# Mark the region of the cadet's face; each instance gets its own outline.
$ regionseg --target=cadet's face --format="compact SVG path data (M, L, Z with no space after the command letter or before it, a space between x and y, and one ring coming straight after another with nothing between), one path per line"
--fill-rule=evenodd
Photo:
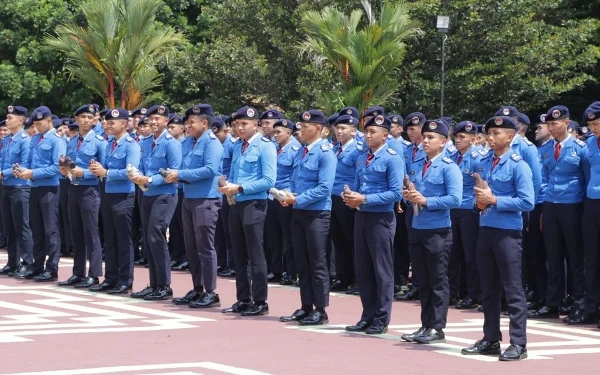
M516 132L508 129L496 128L492 128L488 130L488 137L487 141L491 149L495 151L498 150L503 150L509 146L514 137Z
M269 135L269 136L273 134L273 126L275 122L275 120L270 119L267 119L259 121L264 135Z
M8 114L6 118L6 126L9 131L11 131L15 130L19 128L24 125L25 118L21 116L17 116L12 114Z
M68 126L66 125L62 125L57 128L56 133L61 136L67 135L68 133Z
M48 117L41 120L33 121L32 127L36 128L38 133L44 133L52 128L52 121L51 117Z
M284 145L288 142L291 137L291 130L287 128L282 126L279 126L274 128L273 133L274 131L274 138L276 142L280 145Z
M136 115L133 120L134 126L134 127L137 131L139 124L139 120L140 122L141 115Z
M600 118L599 118L592 121L587 121L588 126L594 136L599 137L600 137Z
M258 123L256 120L248 119L240 119L235 122L236 124L235 126L237 130L239 137L244 140L248 140L255 135L258 128Z
M550 136L547 124L539 124L536 126L535 137L536 141L538 141L546 138Z
M89 132L91 128L95 125L95 116L89 113L83 113L75 117L76 122L79 124L80 128L80 132L85 133Z
M398 138L401 134L403 129L401 125L400 127L398 124L392 123L391 126L390 130L390 134L395 138Z
M112 119L107 121L106 122L105 132L109 135L119 136L120 135L125 131L126 131L127 121L123 119L115 119L117 120Z
M158 136L165 130L167 126L168 118L165 116L160 115L156 114L152 114L149 118L148 122L150 126L151 132Z
M6 126L2 126L1 128L0 126L0 138L5 138L9 133L9 131L7 127Z
M184 132L184 126L179 124L172 124L172 123L168 125L168 129L171 135L176 138L180 137Z
M127 129L128 132L130 132L134 131L135 127L135 123L134 119L130 117L128 120L126 129Z
M368 147L373 151L374 151L383 145L386 141L387 137L389 133L385 128L378 126L368 126L364 131L365 137L365 141Z
M457 149L462 153L466 152L471 146L471 145L475 143L476 139L475 135L471 133L460 132L455 134L455 137L454 142Z
M144 123L140 123L138 126L138 128L140 135L145 136L149 136L151 133L151 129L149 125Z
M447 139L441 135L437 133L433 132L426 132L422 135L423 139L423 149L425 153L429 156L434 156L441 152L445 145L447 141Z
M562 119L560 120L556 120L548 121L547 124L549 133L555 138L561 139L562 140L566 135L569 122L570 121Z
M329 138L329 137L331 133L331 129L328 127L323 126L320 134L321 138L325 139Z
M208 119L203 119L195 115L191 115L188 120L187 131L188 135L196 139L200 137L208 128Z
M320 138L323 126L319 124L307 123L301 123L302 138L303 138L305 142L311 143L315 141L316 139Z
M225 127L215 134L216 136L222 144L225 140L226 140L229 133L229 129L226 125Z
M407 127L407 134L409 138L409 139L412 143L417 144L422 140L422 135L421 133L422 125L413 125L415 126L411 126Z
M341 144L345 144L356 135L356 127L352 125L344 124L337 124L335 127L335 133L337 141L341 143Z
M477 141L478 145L483 146L485 146L487 143L487 135L483 133L478 133L477 137Z
M300 128L299 130L294 131L293 135L300 144L304 143L304 141L302 137L302 133Z

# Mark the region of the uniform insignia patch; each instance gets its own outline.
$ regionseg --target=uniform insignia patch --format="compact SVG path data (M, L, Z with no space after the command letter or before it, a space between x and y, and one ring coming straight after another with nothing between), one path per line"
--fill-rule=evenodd
M105 140L103 139L105 138L100 135L96 135L96 138L99 140Z
M166 134L165 138L168 139L172 139L173 138L170 134Z
M387 139L390 140L394 138L389 134L388 133Z
M374 121L375 121L375 124L380 125L382 125L384 123L384 119L383 116L377 116Z
M585 142L582 141L578 139L573 140L580 146L582 147L586 146Z
M392 155L397 155L397 152L391 148L389 148L388 147L387 152Z
M215 136L214 132L209 132L209 138L212 139L217 139L216 134Z
M131 143L134 142L136 141L132 138L130 137L127 137L126 140Z
M552 113L552 117L556 119L557 118L560 116L560 111L558 110L554 110Z
M475 151L474 150L471 154L472 157L477 157L478 153Z
M452 145L448 147L448 150L449 152L453 152L457 151L456 147Z
M403 140L403 144L406 146L408 146L412 145L412 143L406 140Z
M511 157L511 159L515 161L519 161L522 160L521 156L517 154L512 154Z
M410 171L409 173L410 175L414 175L415 173L415 171Z
M331 150L331 148L327 143L323 143L321 146L322 151L327 151Z
M311 114L308 112L304 112L302 115L303 120L308 121L311 119Z
M293 151L297 151L301 148L300 147L296 145L292 145L294 146L291 146L291 148Z
M448 164L452 164L454 162L449 158L445 157L441 159L443 160L443 161Z
M261 140L265 142L270 142L272 141L268 138L263 136L262 138L261 136Z
M14 112L14 108L13 106L9 106L7 107L8 113L12 113Z
M535 146L534 144L527 139L524 139L525 143L529 146Z
M510 114L510 110L507 108L506 107L503 111L503 115L508 116Z
M27 134L23 132L22 134L21 132L21 138L27 138Z
M582 134L587 134L588 132L588 128L586 127L581 127L581 130Z
M481 150L480 149L479 154L483 156L488 155L486 154L490 151L482 150Z

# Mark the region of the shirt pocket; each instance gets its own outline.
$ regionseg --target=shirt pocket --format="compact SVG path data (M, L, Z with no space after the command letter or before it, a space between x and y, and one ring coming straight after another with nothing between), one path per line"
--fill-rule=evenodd
M319 169L319 165L318 160L313 160L309 159L300 166L300 172L298 176L299 180L310 181L316 181L318 178Z
M249 173L255 173L258 169L258 162L259 156L256 154L250 154L241 160L242 166L241 164L241 168L244 172Z

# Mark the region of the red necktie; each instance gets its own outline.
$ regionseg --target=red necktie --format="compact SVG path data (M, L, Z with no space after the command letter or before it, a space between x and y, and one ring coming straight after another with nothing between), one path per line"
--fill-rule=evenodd
M282 148L278 148L277 153L277 155L280 155L282 151Z
M105 140L108 140L108 135L104 134L103 136Z
M557 162L560 156L561 150L562 147L560 143L556 143L555 147L554 156L554 157Z
M117 141L115 140L113 140L111 149L111 153L113 153L117 147Z
M196 148L195 147L197 143L197 140L195 139L193 139L192 142L192 148Z
M136 136L135 141L138 142L139 142L140 139L139 136Z
M343 151L343 150L341 146L340 144L338 151L337 150L337 154L338 158L339 156Z
M499 164L500 158L501 157L494 157L493 160L492 166L491 170L493 171L495 167Z
M12 135L9 139L9 148L10 146L11 145L13 140L13 136Z
M77 151L79 150L83 142L83 137L81 136L79 136L77 144Z
M153 152L156 146L155 140L154 142L153 140L151 148Z
M431 165L432 163L431 161L427 161L424 166L423 170L422 171L422 177L424 177L424 176Z
M457 161L457 165L460 165L463 159L463 155L459 155L459 157Z
M302 158L304 158L308 153L309 152L308 147L304 147Z
M242 154L244 153L249 145L250 144L246 141L244 141L242 147Z
M44 137L43 136L43 135L41 135L38 142L38 146L42 141Z
M374 158L374 154L373 153L369 153L369 154L366 160L366 165L368 166L373 159Z
M414 147L413 150L412 156L412 160L413 162L415 158L418 151L418 148L416 146L412 146Z

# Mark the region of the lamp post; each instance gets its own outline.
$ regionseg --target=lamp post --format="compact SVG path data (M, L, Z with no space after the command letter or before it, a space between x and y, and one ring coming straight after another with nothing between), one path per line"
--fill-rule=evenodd
M438 34L442 34L441 53L441 80L440 103L440 117L444 117L444 89L445 81L444 83L445 73L445 43L447 39L447 34L449 30L450 22L450 17L446 16L437 16L436 27Z

